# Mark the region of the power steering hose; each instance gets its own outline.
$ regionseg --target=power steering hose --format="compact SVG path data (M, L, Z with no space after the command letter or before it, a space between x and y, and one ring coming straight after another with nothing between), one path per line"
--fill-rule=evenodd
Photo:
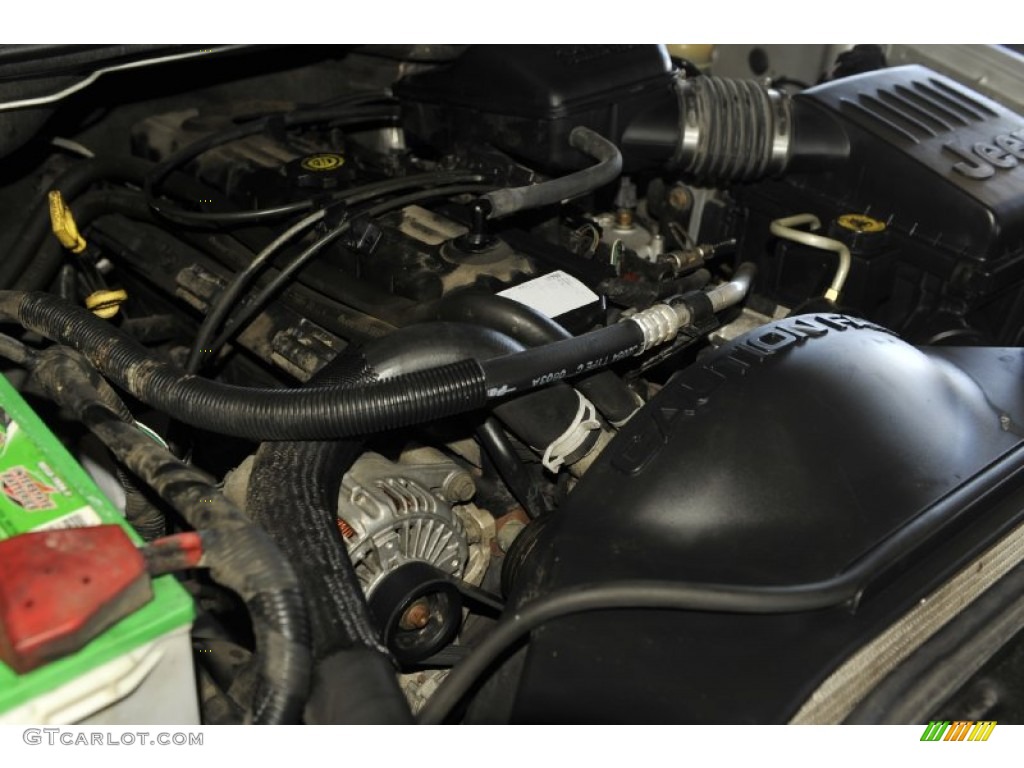
M556 322L531 307L498 295L487 293L464 292L451 294L443 299L438 306L438 317L447 320L477 324L499 331L529 347L541 346L572 337L571 333ZM613 424L620 425L629 419L642 403L612 370L603 370L594 374L581 377L575 385Z
M375 433L481 409L491 400L591 372L673 340L681 327L743 299L755 269L744 263L730 283L668 303L658 304L617 324L543 346L481 362L472 359L350 387L317 387L296 390L260 389L234 386L187 375L175 366L158 359L127 334L92 314L51 294L0 291L0 314L54 341L80 350L104 376L138 399L188 424L219 433L257 440L295 440L322 439Z

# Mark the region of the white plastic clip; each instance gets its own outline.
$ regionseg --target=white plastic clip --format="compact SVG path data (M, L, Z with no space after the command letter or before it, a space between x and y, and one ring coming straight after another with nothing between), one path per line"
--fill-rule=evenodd
M597 418L595 406L580 393L576 392L579 399L579 405L576 415L568 428L548 446L543 455L542 460L543 466L554 474L565 464L565 460L584 444L589 432L600 428L600 423Z

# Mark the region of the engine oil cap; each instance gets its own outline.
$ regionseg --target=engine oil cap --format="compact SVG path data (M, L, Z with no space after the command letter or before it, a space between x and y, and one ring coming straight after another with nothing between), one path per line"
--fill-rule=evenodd
M345 156L338 152L317 152L297 159L290 162L287 167L287 175L292 184L302 189L331 190L337 188L351 177L351 169L347 166Z

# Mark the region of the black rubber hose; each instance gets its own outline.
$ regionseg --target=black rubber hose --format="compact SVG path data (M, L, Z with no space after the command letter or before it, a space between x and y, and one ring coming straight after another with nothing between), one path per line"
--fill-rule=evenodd
M522 352L524 348L519 342L494 329L466 323L427 322L406 327L367 346L364 352L368 364L383 379L401 376L470 358L485 359ZM543 388L497 404L493 412L527 445L542 450L558 438L571 426L579 405L579 399L573 388L560 381Z
M523 351L522 345L497 331L482 326L447 322L425 322L404 327L387 336L369 342L363 352L367 363L381 380L403 376L470 358L485 359Z
M572 338L572 334L559 324L531 307L503 296L475 291L464 291L450 294L443 298L437 306L438 317L443 320L479 324L498 331L520 342L527 347L536 347L567 338Z
M478 324L451 322L427 322L404 328L369 345L364 353L369 364L382 378L398 376L467 358L489 358L522 352L523 344L498 330ZM543 449L568 429L578 408L578 400L572 387L560 382L531 393L504 401L494 407L494 414L521 440L530 446ZM476 435L499 475L515 498L531 516L537 517L549 509L530 470L523 464L502 428L494 418L488 418L476 429Z
M644 340L642 329L634 322L622 322L581 335L482 363L488 394L493 397L525 391L600 369L643 350Z
M310 669L309 636L306 612L296 575L275 544L218 491L212 478L178 460L168 450L125 421L123 415L106 403L114 394L80 354L66 348L53 347L41 354L34 372L37 380L56 402L72 411L128 468L149 485L203 535L204 554L214 580L238 593L249 610L256 642L258 678L248 720L268 724L297 722L308 693Z
M551 510L531 472L519 457L500 423L495 418L488 418L476 430L477 437L498 474L511 493L531 518L537 518Z
M87 311L49 294L0 292L0 313L16 319L22 325L60 343L79 348L102 373L141 401L186 423L218 433L259 440L320 439L369 434L475 410L488 402L480 363L470 360L369 385L343 389L333 387L293 390L257 389L228 385L185 375L173 365L160 361L128 335Z
M573 337L569 331L552 319L525 304L494 294L463 292L446 296L438 306L439 317L448 320L480 324L498 331L520 342L527 347L537 347ZM620 424L628 420L641 404L637 396L614 372L606 370L579 378L575 385L611 423Z
M756 587L678 582L638 580L579 586L542 597L507 614L461 664L455 667L426 704L419 717L422 724L442 724L492 665L528 633L551 621L575 614L596 611L650 609L758 614L792 613L827 609L855 599L860 585L842 582L774 587Z
M555 204L590 193L615 180L622 171L622 156L615 144L589 128L578 126L570 131L569 141L570 145L597 160L597 164L571 174L534 185L497 190L481 197L489 206L488 218L497 219L527 210Z
M467 360L354 388L258 389L234 386L185 375L176 367L159 360L132 338L87 311L50 294L0 291L0 313L53 340L80 349L102 373L141 401L188 424L219 433L259 440L320 439L369 434L477 410L491 399L526 391L601 368L643 350L644 336L638 323L625 322L542 347L504 356L483 363Z

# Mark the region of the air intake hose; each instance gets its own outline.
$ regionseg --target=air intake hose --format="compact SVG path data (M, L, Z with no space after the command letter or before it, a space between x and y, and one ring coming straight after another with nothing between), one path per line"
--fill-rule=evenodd
M679 172L694 183L706 186L726 186L813 168L823 168L848 156L849 140L841 125L799 96L791 97L751 80L700 76L691 79L677 78L675 86L676 109L662 105L637 118L627 127L622 140L623 151L651 157L652 150L657 150L660 162Z

